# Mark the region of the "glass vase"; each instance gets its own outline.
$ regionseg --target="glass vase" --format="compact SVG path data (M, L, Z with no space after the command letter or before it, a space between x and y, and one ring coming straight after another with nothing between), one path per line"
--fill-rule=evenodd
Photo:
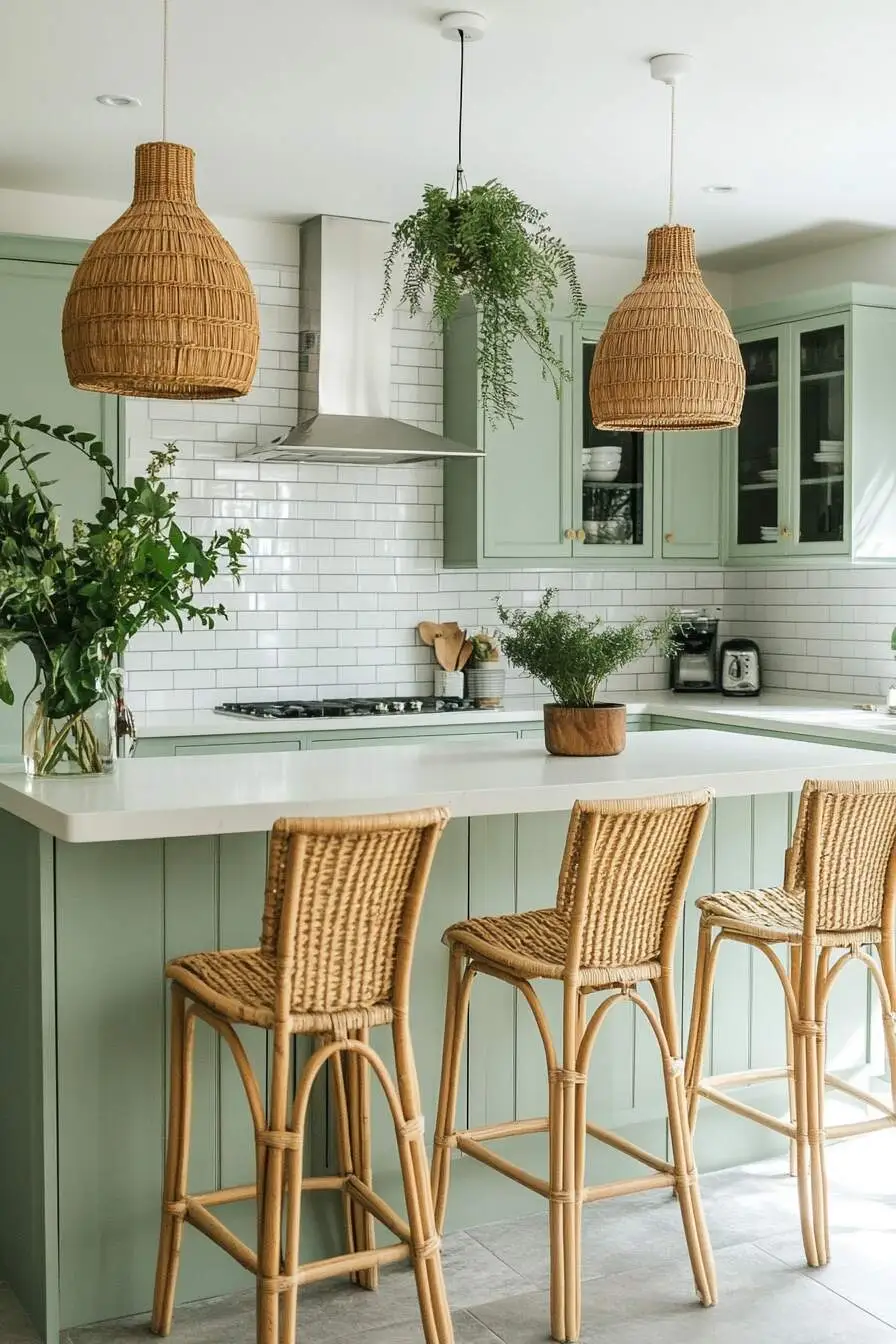
M96 700L87 707L63 712L56 707L43 679L39 678L23 705L23 754L26 773L30 776L59 778L99 776L113 771L116 763L116 698L113 691L98 687Z

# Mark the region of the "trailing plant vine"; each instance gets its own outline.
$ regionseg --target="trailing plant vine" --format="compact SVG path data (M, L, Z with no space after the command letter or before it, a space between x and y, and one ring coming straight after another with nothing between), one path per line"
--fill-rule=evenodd
M444 325L453 319L465 295L470 297L478 313L477 351L483 407L491 423L519 421L513 357L517 341L529 347L540 361L543 376L551 379L559 397L562 384L572 376L552 342L549 323L557 288L565 280L573 317L584 316L585 307L572 253L549 229L544 212L525 202L495 178L467 188L462 162L465 33L458 29L461 53L458 128L458 160L453 191L426 184L420 209L395 225L385 264L383 295L376 316L381 317L391 296L396 264L402 262L405 268L399 302L415 315L425 306L431 292L433 315Z
M512 424L519 419L513 360L515 343L520 340L534 352L557 391L572 376L552 342L548 319L561 278L568 287L573 313L581 317L585 309L572 254L562 241L551 234L544 213L520 200L513 191L494 179L452 196L446 189L427 184L421 209L396 225L385 263L384 293L377 316L381 316L391 293L395 266L400 258L406 264L400 299L412 315L420 311L431 292L433 313L443 324L452 321L464 296L469 295L478 313L477 347L483 406L492 424L504 418Z

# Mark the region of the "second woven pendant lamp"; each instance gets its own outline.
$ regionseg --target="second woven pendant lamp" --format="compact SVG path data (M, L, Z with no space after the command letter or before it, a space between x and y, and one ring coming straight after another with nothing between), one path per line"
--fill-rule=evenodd
M202 211L195 200L193 149L166 141L167 77L163 79L163 140L136 146L134 199L128 210L92 243L76 271L63 309L62 340L69 381L79 389L129 396L184 400L227 398L246 395L251 386L258 360L259 324L255 294L246 271L232 247ZM167 71L167 4L164 0L164 67Z
M745 375L741 352L725 312L705 287L696 259L693 229L672 223L674 204L675 91L678 80L691 63L689 57L665 54L651 59L651 76L670 85L672 92L669 223L650 232L645 273L641 285L623 300L609 318L595 352L589 386L592 417L596 428L622 431L711 430L738 426L744 397Z

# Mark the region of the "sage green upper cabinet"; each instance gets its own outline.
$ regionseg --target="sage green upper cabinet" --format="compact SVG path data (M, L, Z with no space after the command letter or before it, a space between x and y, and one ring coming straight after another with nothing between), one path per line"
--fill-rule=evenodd
M539 362L528 348L518 345L514 359L521 419L515 428L490 425L482 410L477 377L475 314L465 312L445 333L445 434L484 450L484 459L446 459L444 470L444 558L447 566L507 568L508 562L521 569L622 567L659 557L681 561L718 557L721 437L717 432L661 434L613 433L594 429L590 414L589 379L594 352L609 310L591 310L582 323L559 319L551 323L552 337L572 375L557 398L551 381L543 379Z
M664 559L717 559L720 552L720 479L723 448L721 432L716 431L681 431L662 434L662 531L661 554Z
M860 561L896 559L896 458L893 451L893 426L896 421L896 290L871 285L850 285L786 300L734 316L748 377L741 427L729 435L726 455L727 553L730 560L754 563L758 559L802 563L835 555Z
M482 562L569 559L571 546L570 395L566 386L558 399L552 381L543 377L538 359L528 347L519 342L513 355L520 419L514 428L505 422L490 424L480 402L477 361L477 315L471 312L461 315L446 332L444 366L445 434L485 451L484 459L447 459L444 468L444 518L445 560L447 565L474 566ZM573 330L571 322L551 322L551 336L567 367L571 363Z
M0 412L25 420L38 413L54 425L67 423L103 439L110 457L116 458L117 430L117 399L74 389L69 383L65 368L60 336L62 307L75 268L73 254L79 250L76 245L41 239L0 238ZM102 473L71 445L33 435L36 450L49 453L37 466L43 478L55 482L49 494L58 505L64 533L74 518L94 515L102 493ZM0 747L19 746L21 739L21 702L34 680L32 656L23 648L15 648L10 655L10 672L16 699L15 707L0 706ZM55 255L65 259L58 261L43 259Z

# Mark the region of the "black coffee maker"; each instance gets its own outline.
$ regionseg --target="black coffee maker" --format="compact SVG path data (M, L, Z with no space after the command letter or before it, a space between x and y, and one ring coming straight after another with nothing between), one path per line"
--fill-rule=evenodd
M718 620L701 612L683 612L679 631L676 636L678 650L671 656L670 675L671 690L678 692L716 692L719 688L717 648Z

